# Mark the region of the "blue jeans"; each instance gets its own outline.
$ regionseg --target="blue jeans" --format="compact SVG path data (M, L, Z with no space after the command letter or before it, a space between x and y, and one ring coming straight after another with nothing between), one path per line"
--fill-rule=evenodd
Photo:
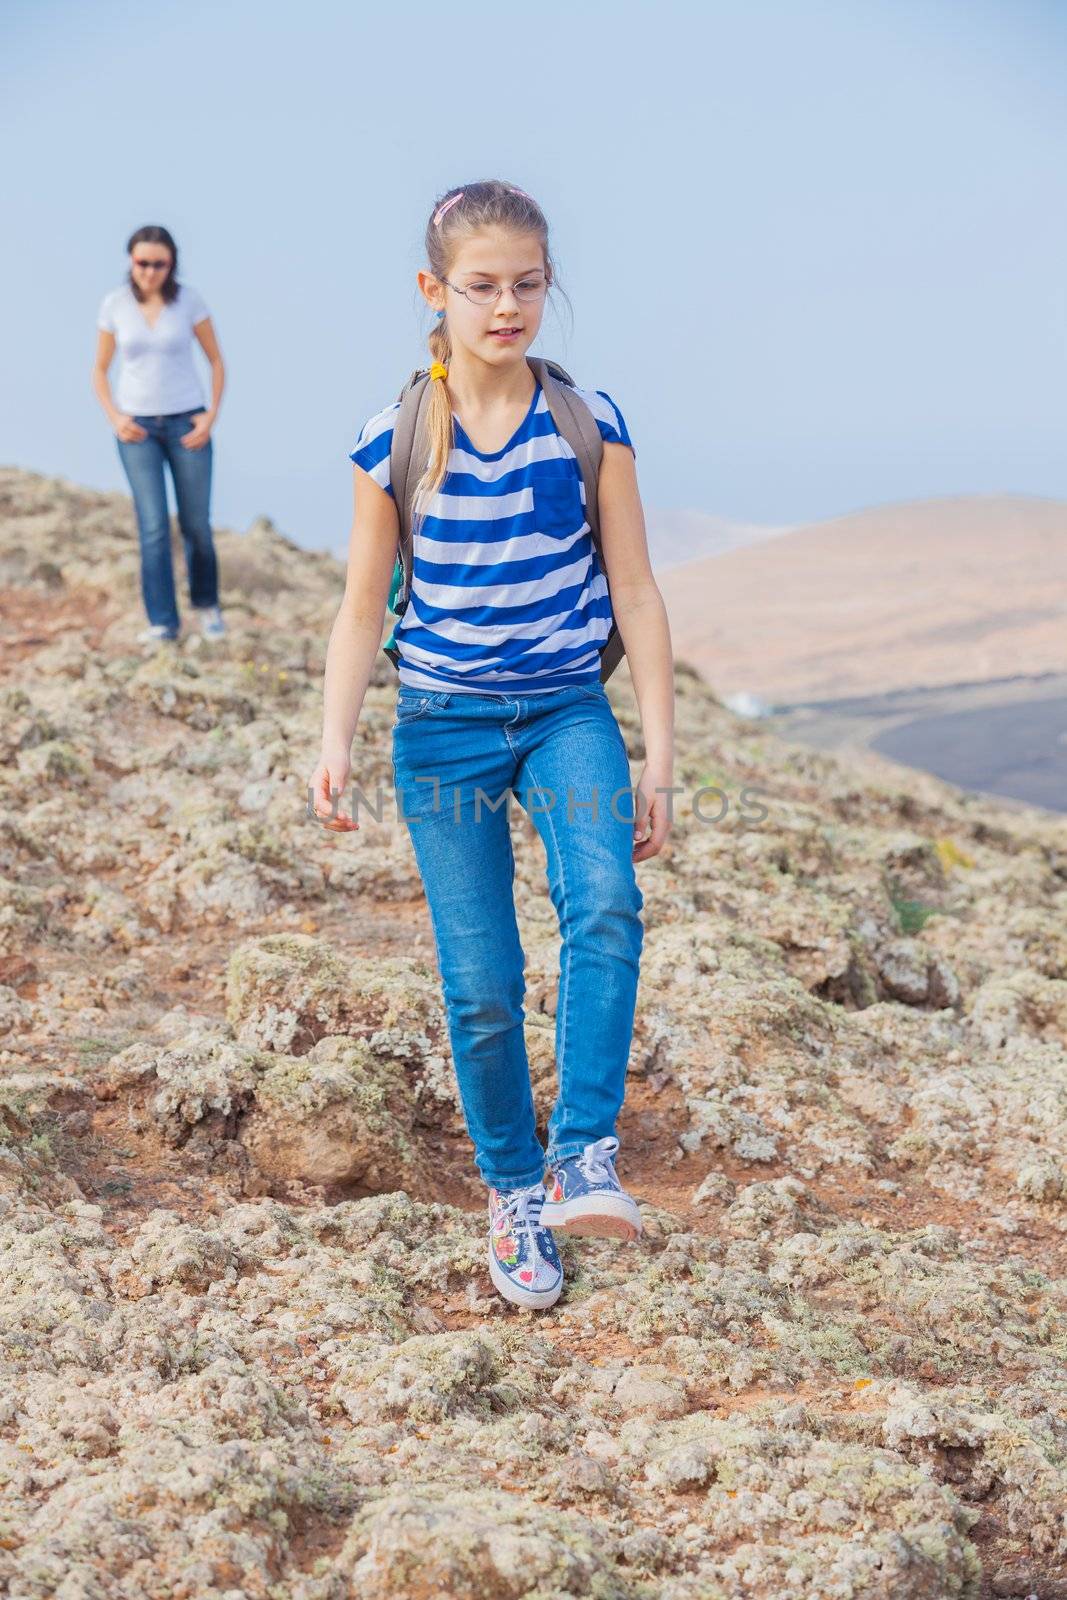
M503 1190L535 1184L549 1162L579 1153L587 1143L615 1133L631 1046L644 929L639 914L644 904L632 859L635 798L624 740L602 684L518 694L399 690L393 736L394 795L409 832L430 910L455 1070L476 1163L485 1182ZM548 1126L548 1156L538 1140L524 1032L524 961L513 898L514 858L510 827L511 793L529 814L545 846L549 887L562 938L555 1036L558 1094Z
M203 406L190 411L153 416L137 416L132 419L148 432L146 439L136 442L117 441L119 454L131 488L139 530L142 596L150 623L167 627L170 637L177 637L180 627L175 591L164 463L169 465L176 499L179 524L183 540L191 605L197 609L218 605L218 571L210 519L210 501L213 441L196 450L187 449L178 441L191 430L192 419L204 410Z

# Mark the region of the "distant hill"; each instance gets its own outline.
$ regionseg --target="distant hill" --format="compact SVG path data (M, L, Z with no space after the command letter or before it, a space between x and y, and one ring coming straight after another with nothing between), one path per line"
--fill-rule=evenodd
M753 695L779 703L877 693L908 687L991 680L1067 669L1067 502L1027 495L995 494L932 498L865 509L673 567L658 579L669 611L676 659L689 661L720 693Z

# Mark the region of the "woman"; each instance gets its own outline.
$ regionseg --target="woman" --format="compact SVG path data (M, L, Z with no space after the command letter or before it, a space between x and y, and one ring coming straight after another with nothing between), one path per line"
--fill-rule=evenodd
M169 231L158 225L139 228L127 242L130 266L127 282L106 295L100 307L93 387L117 437L119 454L132 491L139 530L142 596L150 625L138 635L139 642L177 638L181 629L174 582L164 463L170 467L185 552L191 606L200 613L202 634L218 638L226 632L218 601L218 572L210 519L210 497L213 449L211 435L224 387L224 366L207 306L197 290L177 280L178 249ZM212 402L206 409L193 354L194 334L212 366ZM107 373L117 346L122 362L113 401Z

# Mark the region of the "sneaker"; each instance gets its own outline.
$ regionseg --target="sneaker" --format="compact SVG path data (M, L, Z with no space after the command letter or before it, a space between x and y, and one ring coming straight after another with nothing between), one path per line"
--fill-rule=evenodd
M563 1283L563 1270L552 1234L541 1222L541 1212L544 1201L544 1185L539 1182L533 1186L507 1191L489 1188L489 1272L494 1286L504 1299L518 1306L541 1309L551 1305L558 1299Z
M637 1204L622 1188L614 1168L613 1159L619 1148L619 1139L609 1136L587 1144L581 1154L550 1163L545 1177L546 1201L541 1213L544 1225L578 1235L598 1235L631 1240L642 1232L642 1220Z
M224 636L227 630L220 608L217 606L201 608L201 631L204 636L212 638Z
M147 643L157 641L175 641L179 634L165 625L158 624L148 626L137 635L137 642Z

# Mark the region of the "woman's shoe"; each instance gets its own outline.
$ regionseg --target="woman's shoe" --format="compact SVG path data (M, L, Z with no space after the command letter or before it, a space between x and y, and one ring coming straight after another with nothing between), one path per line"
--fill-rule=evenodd
M558 1299L563 1283L563 1270L552 1234L540 1221L545 1187L539 1182L527 1188L501 1192L491 1186L489 1190L489 1272L494 1286L504 1299L518 1306L540 1310L550 1306Z
M632 1240L642 1232L642 1220L637 1204L622 1188L614 1168L613 1159L619 1148L619 1139L609 1136L587 1144L581 1154L550 1163L545 1179L546 1200L541 1214L544 1225L578 1235L596 1235Z
M213 638L225 636L226 626L218 605L201 609L201 632L206 637Z
M157 624L148 626L137 635L137 642L145 643L159 641L175 641L179 634L165 625Z

